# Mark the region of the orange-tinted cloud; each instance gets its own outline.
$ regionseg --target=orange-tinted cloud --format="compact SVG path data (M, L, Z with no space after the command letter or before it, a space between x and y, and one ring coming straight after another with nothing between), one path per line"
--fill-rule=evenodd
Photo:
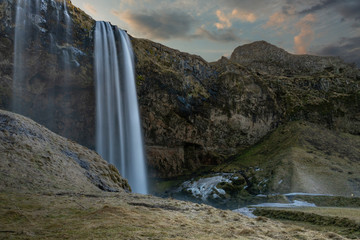
M83 7L85 11L92 15L96 15L97 11L94 6L90 4L85 2L84 4L83 2Z
M281 25L285 22L286 18L286 15L284 13L280 12L277 12L270 16L268 21L264 26L265 28L274 27L281 27Z
M237 19L244 22L248 22L252 23L256 21L257 19L256 15L254 13L241 10L240 10L236 8L232 10L231 13L226 14L226 13L220 10L218 10L216 11L216 15L218 19L219 22L217 22L214 24L217 28L218 29L223 29L230 28L232 25L232 20Z
M296 25L300 30L300 33L294 37L294 45L295 53L300 54L305 54L307 53L307 49L310 47L311 43L314 39L314 35L315 35L313 30L311 24L315 22L316 20L315 16L312 14L307 14L306 16L299 21Z
M232 25L230 17L220 10L217 10L216 13L216 17L217 15L218 19L220 22L215 23L215 26L219 29L223 29L231 27Z
M256 21L257 18L255 14L251 12L243 11L236 9L234 9L231 14L231 17L235 19L240 19L242 21L248 22L252 23Z

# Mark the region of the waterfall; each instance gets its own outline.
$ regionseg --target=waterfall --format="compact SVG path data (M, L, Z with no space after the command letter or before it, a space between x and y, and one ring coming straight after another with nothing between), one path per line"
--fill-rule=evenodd
M37 37L31 34L31 23L30 19L32 19L39 14L39 6L40 0L32 1L22 0L18 0L16 8L16 23L15 34L14 49L13 90L12 108L14 112L24 114L24 107L22 102L20 96L25 93L26 89L26 84L25 79L26 73L25 69L26 59L26 53L25 51L31 41L30 40L31 38L35 39Z
M44 124L49 128L53 130L59 127L57 122L60 114L62 116L69 106L66 103L60 104L60 109L55 107L56 98L60 93L65 95L71 78L72 50L71 46L72 42L72 34L71 17L67 8L67 1L43 0L18 0L16 6L14 50L13 81L12 109L13 111L32 118ZM41 86L46 88L46 97L39 97L37 90L31 87L33 82L42 79L52 79ZM38 96L42 101L36 100ZM45 66L51 67L45 70ZM61 135L67 135L64 131ZM60 99L65 102L67 99Z
M127 178L133 191L138 193L147 194L147 181L145 163L145 158L142 135L140 118L135 83L134 58L130 41L127 34L123 31L115 27L113 28L108 22L97 22L95 32L95 47L94 58L96 89L96 149L99 154L110 163L116 166L119 170L123 177Z

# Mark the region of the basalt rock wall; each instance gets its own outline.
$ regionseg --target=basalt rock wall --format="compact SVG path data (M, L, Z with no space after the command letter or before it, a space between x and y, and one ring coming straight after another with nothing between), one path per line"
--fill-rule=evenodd
M67 2L67 9L71 18L70 30L65 27L63 1L48 0L41 2L39 13L30 12L28 18L29 23L24 30L31 34L26 35L24 51L19 54L25 63L17 69L24 73L23 91L21 95L16 96L17 102L21 104L21 113L46 126L55 132L89 147L93 146L94 130L94 114L95 100L93 77L93 31L94 21L79 9ZM16 1L0 0L0 107L4 109L13 110L12 102L14 102L13 91L15 30L16 16ZM68 41L63 40L67 30L71 35ZM68 66L64 66L64 56L68 57Z
M200 57L182 52L145 39L131 38L135 54L137 87L148 161L150 177L174 177L190 173L204 166L217 165L236 153L258 142L266 135L285 122L302 119L320 124L329 128L343 131L354 134L360 134L360 74L358 69L338 58L301 55L293 55L268 43L262 41L240 47L235 50L230 59L223 58L216 62L210 64ZM67 49L72 57L73 63L67 76L67 86L64 90L64 72L61 67L61 51L51 53L47 47L52 26L50 12L54 10L50 1L43 1L48 3L46 19L39 28L39 23L33 22L35 31L46 30L38 33L42 44L35 46L30 44L29 52L33 52L27 65L26 92L22 100L27 107L26 115L60 134L94 149L95 103L93 68L94 20L68 2L68 8L72 24L72 44L58 44L59 49ZM11 110L15 13L15 1L7 0L0 0L0 108ZM56 96L52 106L46 102L50 94ZM47 116L48 108L57 109L53 117Z

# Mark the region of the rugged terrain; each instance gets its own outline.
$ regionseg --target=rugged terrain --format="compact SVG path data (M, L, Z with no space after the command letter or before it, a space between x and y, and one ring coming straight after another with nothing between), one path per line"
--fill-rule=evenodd
M136 61L136 79L150 175L158 187L152 190L161 194L185 180L195 182L210 177L228 174L232 181L218 183L210 203L233 208L254 201L285 201L282 196L272 193L304 192L347 196L302 197L304 201L315 202L319 206L353 207L357 213L360 199L351 197L360 195L359 162L360 136L360 71L354 65L345 63L339 58L291 54L262 40L236 48L230 58L223 58L210 64L200 57L175 50L149 40L132 38ZM23 70L26 74L24 95L16 96L23 105L24 114L38 123L21 116L0 110L0 238L34 239L49 238L172 239L344 239L337 234L325 233L339 222L349 223L350 237L358 236L358 222L353 225L351 213L343 215L335 209L301 209L299 213L287 209L285 214L277 209L259 211L259 215L311 223L324 221L332 222L329 228L320 228L322 232L306 230L292 225L285 225L262 217L251 219L230 211L222 211L206 205L127 193L131 189L113 166L109 165L94 152L72 141L94 149L95 101L93 70L94 20L67 1L67 7L71 20L71 42L66 42L58 36L67 31L63 19L57 26L53 17L65 10L61 1L44 0L38 17L31 18L30 25L34 35L29 36L24 56L28 61ZM12 110L13 84L16 0L0 0L0 109ZM64 68L64 56L69 56L72 63ZM317 211L316 217L306 211ZM189 196L189 190L180 193Z
M132 194L125 191L129 189L126 181L122 179L114 167L110 166L94 152L55 134L31 120L16 114L0 111L0 145L1 149L0 176L0 239L91 239L95 238L108 239L330 239L346 239L334 233L314 231L291 225L287 225L262 217L251 219L234 212L219 210L205 204L197 204L170 199L163 199L151 196Z
M256 42L236 48L230 58L223 58L213 63L208 63L200 57L178 51L148 40L132 38L136 59L136 63L138 94L143 124L150 177L158 178L173 178L193 173L200 169L220 164L258 142L281 125L296 120L305 120L325 127L329 129L359 135L360 123L359 83L360 74L358 69L336 57L323 57L304 55L294 55L263 41ZM93 74L93 37L95 21L73 5L68 1L67 7L71 18L72 42L67 44L57 39L57 51L50 51L51 34L56 36L53 26L53 13L60 10L47 3L47 8L40 13L46 21L32 23L36 41L28 46L29 58L27 67L26 92L21 98L26 110L24 114L54 131L86 146L94 149L95 101ZM16 1L0 0L0 108L11 110L13 65L15 6ZM71 74L66 73L62 66L62 54L64 50L68 52L74 64L70 66ZM63 32L65 27L62 21L59 32Z
M179 52L146 40L134 40L134 49L138 60L137 69L139 94L147 146L149 150L149 163L155 170L155 176L166 177L181 175L205 165L216 165L235 154L254 144L282 124L296 120L305 120L333 129L359 135L359 70L335 58L324 58L312 56L296 56L265 42L257 42L235 50L230 60L223 58L215 63L207 63L199 57ZM271 70L267 72L257 66L256 56L247 60L254 65L245 66L235 57L241 54L243 49L249 50L266 48L263 54L272 56L281 53L286 55L282 60L294 59L307 63L308 71L302 70L303 66L294 64L289 67L287 72ZM261 63L262 68L275 64L270 60Z

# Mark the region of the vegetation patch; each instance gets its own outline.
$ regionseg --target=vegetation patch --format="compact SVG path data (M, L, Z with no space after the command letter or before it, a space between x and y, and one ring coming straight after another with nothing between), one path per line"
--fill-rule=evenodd
M260 216L283 220L288 220L294 222L310 223L315 225L331 227L332 231L334 231L347 237L354 238L360 238L360 218L347 218L348 214L344 213L344 209L338 208L315 208L307 209L309 208L301 209L303 208L293 209L285 209L263 208L257 208L254 212L255 215ZM349 209L349 211L354 211L356 216L360 216L360 209Z

